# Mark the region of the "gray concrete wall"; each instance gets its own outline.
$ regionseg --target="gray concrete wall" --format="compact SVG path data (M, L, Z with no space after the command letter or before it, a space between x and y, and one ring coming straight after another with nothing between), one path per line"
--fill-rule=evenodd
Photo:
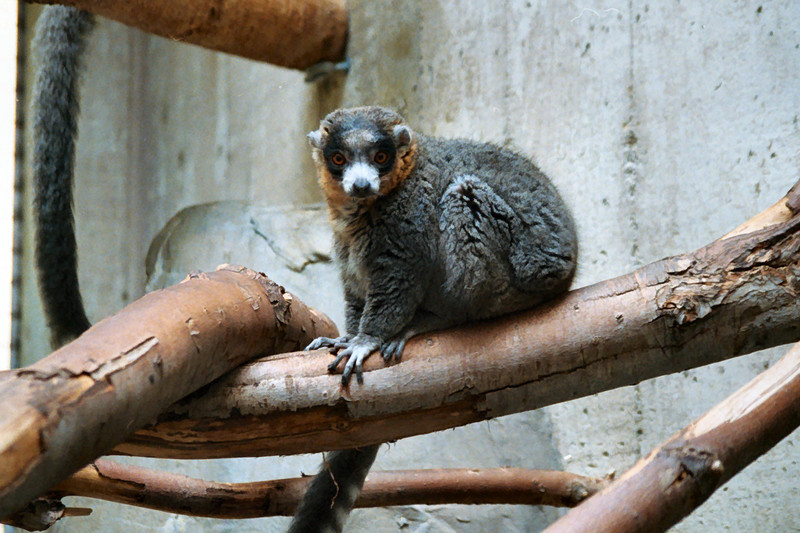
M93 320L114 312L145 290L144 259L152 238L183 208L208 202L237 201L250 204L241 210L226 203L194 208L173 224L165 254L155 256L153 285L192 269L238 260L265 271L335 317L342 317L332 269L324 260L325 241L307 242L300 257L279 253L287 247L258 238L250 219L265 227L299 216L316 235L327 231L311 210L276 211L269 206L299 206L320 201L303 136L325 113L340 105L385 104L400 110L417 129L434 135L467 137L508 144L534 157L558 186L577 217L582 254L577 287L615 276L648 262L703 245L774 202L796 181L799 155L800 4L793 2L580 2L386 1L351 0L350 74L311 85L302 83L302 74L215 53L139 33L114 23L100 22L93 38L84 89L76 191L76 211L83 291ZM772 350L530 413L400 442L381 451L380 468L439 466L515 466L554 468L595 475L623 471L645 452L736 389L772 362L782 350ZM793 434L717 493L674 531L794 531L800 529L797 504L800 453ZM353 513L351 531L536 531L559 514L553 510L516 507L422 506ZM95 515L59 524L62 531L280 531L285 525L283 518L232 522L188 518L94 502ZM204 462L146 461L166 469L222 480L242 482L313 471L319 456ZM30 361L48 352L32 275L25 280L23 357ZM307 272L296 266L315 258Z

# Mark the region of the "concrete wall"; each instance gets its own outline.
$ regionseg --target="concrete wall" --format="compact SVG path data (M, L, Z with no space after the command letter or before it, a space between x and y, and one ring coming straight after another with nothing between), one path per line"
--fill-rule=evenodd
M310 210L277 211L269 206L299 206L320 201L303 136L325 113L340 105L385 104L400 110L417 129L431 134L497 141L532 155L558 186L575 213L582 245L577 287L612 277L664 256L695 249L776 201L797 180L799 154L800 4L792 2L580 2L386 1L351 0L351 73L308 86L300 74L145 35L111 22L100 22L93 38L84 88L76 190L76 216L81 262L81 281L90 317L98 320L141 295L146 283L144 261L151 239L183 208L208 202L239 201L249 205L240 209L228 203L197 207L181 215L152 259L155 286L187 270L238 260L265 271L335 317L342 317L333 273L325 258L325 242L312 239L292 256L285 244L264 242L253 229L303 219L297 234L327 235L323 221ZM400 442L381 451L380 468L439 466L515 466L557 468L593 475L624 471L641 455L736 389L771 363L783 351L777 349L533 412ZM800 466L795 433L724 487L674 531L792 531L800 528L796 511ZM558 515L554 510L517 507L422 506L353 513L351 531L536 531ZM94 502L94 516L63 521L59 531L281 531L285 519L228 522L188 518ZM136 461L207 478L241 482L313 471L319 456L204 462ZM24 284L23 357L29 361L48 353L33 275Z

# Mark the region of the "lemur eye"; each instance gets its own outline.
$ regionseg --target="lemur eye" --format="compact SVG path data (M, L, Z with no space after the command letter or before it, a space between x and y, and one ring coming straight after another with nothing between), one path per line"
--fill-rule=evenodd
M340 152L335 152L330 158L331 163L336 166L344 166L346 163L346 159L344 155Z
M381 150L375 153L374 158L375 163L380 164L378 165L383 164L387 162L389 158L389 156L387 152Z

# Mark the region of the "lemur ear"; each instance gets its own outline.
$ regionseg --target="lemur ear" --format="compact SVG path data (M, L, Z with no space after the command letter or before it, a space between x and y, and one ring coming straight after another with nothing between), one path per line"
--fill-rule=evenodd
M307 134L307 138L310 144L315 148L320 149L322 145L324 138L328 135L328 131L323 125L317 130L313 131Z
M403 149L409 147L411 143L412 137L412 132L407 126L400 124L393 126L392 133L397 149Z

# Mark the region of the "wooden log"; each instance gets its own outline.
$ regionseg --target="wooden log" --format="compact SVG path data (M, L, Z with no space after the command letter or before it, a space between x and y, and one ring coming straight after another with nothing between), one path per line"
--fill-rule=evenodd
M797 214L797 192L794 188L784 199L756 219L763 221L690 253L656 262L629 274L569 293L557 301L521 314L419 337L409 342L401 362L388 366L375 354L365 364L365 384L340 388L340 380L325 371L330 358L326 351L283 355L245 365L187 401L182 401L116 448L117 453L174 458L203 458L305 453L378 443L449 428L572 399L800 339L800 218Z
M657 448L601 493L588 500L547 529L547 533L593 533L599 531L614 533L654 533L665 531L703 503L713 492L758 457L766 452L800 425L800 344L796 344L781 360Z
M189 43L224 52L281 66L303 70L323 61L341 61L344 57L347 35L348 19L344 0L229 0L222 2L215 0L138 0L134 2L123 0L27 0L40 3L72 6L175 41Z
M0 518L12 513L118 443L135 430L152 421L165 407L255 356L295 349L317 336L336 334L335 326L325 316L309 308L262 275L242 267L224 267L211 274L194 274L181 284L146 295L117 314L94 325L80 337L39 362L24 368L0 373L0 462Z

